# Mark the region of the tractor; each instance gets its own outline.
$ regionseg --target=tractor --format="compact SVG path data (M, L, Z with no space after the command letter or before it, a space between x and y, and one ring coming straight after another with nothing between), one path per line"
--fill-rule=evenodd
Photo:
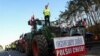
M71 27L69 30L65 31L67 29L65 28L66 29L59 27L61 26L57 26L49 25L51 26L45 25L45 21L43 20L37 20L39 19L35 20L35 25L31 26L35 28L34 29L32 28L31 32L25 33L23 39L25 39L25 41L24 46L25 44L24 49L27 56L56 56L56 53L54 47L54 38L64 37L69 36L78 36L83 35L85 38L85 31L84 27L77 27L79 28L75 27ZM81 31L81 34L77 32L73 31L76 29L81 29L82 33ZM28 24L29 25L31 25L29 21Z
M54 37L58 38L56 37L62 37L63 35L63 37L68 35L68 32L61 31L63 30L59 27L61 26L51 26L53 25L47 26L44 24L46 22L43 20L38 20L38 18L35 22L35 25L31 27L35 27L35 28L31 30L33 31L24 34L25 44L25 52L27 56L55 56L56 54L55 53L53 39ZM30 25L29 21L28 24L29 25Z
M38 20L38 18L35 22L35 25L31 26L35 28L32 28L31 32L25 33L23 37L24 41L25 40L23 44L24 45L24 49L27 56L56 56L54 46L54 38L64 37L68 36L72 37L70 36L83 36L84 38L85 43L86 47L86 48L90 48L94 45L92 44L98 43L100 42L94 41L93 37L94 38L92 33L86 31L86 28L83 26L74 26L69 29L66 31L66 27L65 29L60 27L61 26L55 26L51 25L49 26L45 25L45 24L44 20ZM28 21L28 25L32 25L29 23Z
M86 29L88 28L85 28L85 27L81 25L76 25L78 26L74 26L70 28L70 32L69 35L72 36L77 36L82 35L84 38L85 43L87 50L92 50L90 49L96 45L99 45L100 43L100 37L96 35L93 35L95 34L90 32Z

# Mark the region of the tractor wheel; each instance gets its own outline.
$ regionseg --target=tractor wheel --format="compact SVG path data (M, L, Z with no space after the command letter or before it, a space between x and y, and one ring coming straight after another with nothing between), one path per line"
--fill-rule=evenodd
M35 36L33 40L33 46L32 44L33 52L33 56L48 56L48 45L47 41L45 37L41 35L37 35L39 36Z

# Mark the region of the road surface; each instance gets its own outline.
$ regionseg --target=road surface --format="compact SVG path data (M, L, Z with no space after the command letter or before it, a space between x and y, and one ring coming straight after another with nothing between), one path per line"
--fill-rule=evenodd
M1 50L0 52L0 56L27 56L23 53L21 53L17 51L11 50L7 51ZM93 47L92 48L92 49L87 51L88 53L88 54L84 56L100 56L100 45L98 45Z
M8 51L2 51L0 52L0 56L24 56L26 55L17 51L10 50Z
M97 45L93 46L91 50L88 50L88 53L89 55L100 56L100 45Z

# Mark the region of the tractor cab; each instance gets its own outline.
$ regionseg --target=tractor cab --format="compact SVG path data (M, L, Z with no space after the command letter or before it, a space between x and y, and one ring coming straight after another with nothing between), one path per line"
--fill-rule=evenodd
M46 26L45 24L45 20L41 20L37 19L33 22L32 21L32 25L28 20L28 25L31 25L32 26L32 30L34 31L31 31L36 33L34 33L35 35L40 34L51 35L52 35L52 34L56 36L60 36L61 34L61 28L58 26L53 26L51 22L50 25L51 26ZM47 33L48 33L49 34L47 34ZM49 37L50 37L50 36L49 35Z
M73 26L75 27L71 27L70 32L70 36L83 36L84 38L84 40L87 48L88 46L91 50L91 46L93 45L93 43L97 42L93 40L93 33L89 32L87 32L84 26Z
M34 21L29 20L28 23L28 25L32 26L32 31L35 31L36 32L42 29L44 24L44 20L35 19Z
M85 28L82 26L75 26L70 28L70 34L69 32L70 36L78 36L82 35L85 36Z

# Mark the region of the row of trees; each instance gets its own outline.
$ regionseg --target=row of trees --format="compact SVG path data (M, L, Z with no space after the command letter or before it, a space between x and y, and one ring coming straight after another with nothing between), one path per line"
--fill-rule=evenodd
M99 29L100 27L100 0L72 0L66 3L68 3L68 6L67 6L65 11L63 12L61 12L60 17L60 18L67 19L65 20L70 21L71 24L73 22L71 21L76 21L82 19L86 18L84 19L86 19L87 27L90 28L94 26L95 25L97 25L95 28L99 30L99 31L100 34L100 29ZM89 30L93 32L95 30Z
M3 49L3 47L4 46L0 45L0 49Z

